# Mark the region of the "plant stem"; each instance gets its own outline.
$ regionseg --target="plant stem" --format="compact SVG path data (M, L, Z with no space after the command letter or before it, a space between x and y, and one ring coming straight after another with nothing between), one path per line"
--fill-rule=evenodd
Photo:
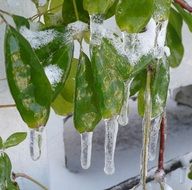
M0 17L5 24L9 24L8 23L2 14L0 12Z
M29 180L34 183L40 187L45 190L48 190L48 188L43 185L42 184L31 177L23 173L14 173L12 174L13 176L14 181L16 178L22 177L20 178L24 178L28 180Z
M73 4L76 18L78 20L80 20L79 17L77 6L75 0L73 0Z
M16 105L14 104L10 104L6 105L0 105L0 109L5 108L9 108L16 107Z
M12 14L4 10L0 9L0 13L2 13L12 17Z
M192 12L192 8L186 1L182 0L174 0L174 2L178 4L183 8L191 13Z

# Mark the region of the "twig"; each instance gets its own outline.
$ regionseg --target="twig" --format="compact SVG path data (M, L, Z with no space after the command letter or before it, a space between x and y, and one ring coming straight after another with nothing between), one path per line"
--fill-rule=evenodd
M16 105L14 104L10 104L6 105L0 105L0 109L5 108L9 108L16 107Z
M174 0L176 4L177 3L178 4L183 8L191 13L192 11L192 7L184 0Z
M31 181L40 187L45 190L48 190L48 188L43 185L42 184L31 177L23 173L13 173L12 176L13 174L13 179L16 180L16 178L21 178L19 177L24 178Z
M0 9L0 12L9 16L12 16L12 14L4 10Z
M190 163L188 164L192 163L192 152L190 152L181 157L173 159L165 163L164 170L166 175L178 169L183 167L182 160L185 159L185 160ZM137 175L137 176L130 178L114 186L107 189L105 190L127 190L131 189L139 184L140 180L140 175ZM154 176L157 169L157 167L153 167L155 168L151 168L148 173L150 173L149 174L146 181L148 183L154 180Z

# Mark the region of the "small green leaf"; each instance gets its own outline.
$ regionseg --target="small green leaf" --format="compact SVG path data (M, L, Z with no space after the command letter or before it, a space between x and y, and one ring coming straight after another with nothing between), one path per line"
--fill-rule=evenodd
M142 31L149 21L153 13L154 4L154 0L120 0L117 6L115 15L116 21L121 30L121 31L125 31L131 33L138 33Z
M26 28L30 28L30 25L27 19L24 17L17 15L12 15L12 17L16 26L17 30L18 30L23 26L28 27Z
M83 0L83 3L84 9L88 11L90 15L95 14L106 14L109 9L113 4L116 1L114 0Z
M76 88L75 97L74 118L74 123L76 128L80 133L93 131L96 126L101 119L101 116L99 111L97 99L96 94L94 87L94 82L92 70L90 61L86 54L82 53L81 51L80 62L79 60L79 65L76 77Z
M0 138L0 151L3 147L3 141L1 137Z
M110 18L115 15L116 11L117 3L118 5L119 0L115 0L115 1L111 7L109 9L105 15L106 20L107 19Z
M84 11L83 4L83 0L67 0L67 1L65 0L63 4L63 11L62 9L63 20L64 24L68 24L76 21L79 20L83 22L88 23L89 21L89 15L87 11L85 9Z
M124 82L123 82L121 77L118 75L117 70L112 67L111 66L111 57L107 56L106 55L107 52L103 50L102 46L93 46L92 49L91 61L92 65L94 80L95 87L98 99L100 111L104 119L105 118L110 118L114 116L114 115L118 115L121 109L123 103L124 97Z
M9 138L8 136L8 138L5 142L3 146L4 146L5 149L12 147L13 147L19 144L25 140L27 136L27 133L23 132L20 132L12 134Z
M5 36L5 54L6 70L7 78L10 90L12 95L14 99L18 110L23 120L27 123L30 128L36 128L45 125L48 119L49 115L51 98L52 98L52 93L50 84L40 63L39 60L33 51L30 45L23 36L19 33L11 26L7 26Z
M188 26L189 30L192 32L192 17L191 13L189 13L182 8L180 7L181 6L175 3L173 3L176 8L181 15Z
M182 17L173 9L171 9L171 13L170 15L169 22L167 30L167 44L170 49L171 54L170 55L168 58L169 64L171 67L175 67L179 66L182 60L184 53L184 48L182 42Z
M190 167L190 172L188 173L188 177L191 181L192 179L192 164Z

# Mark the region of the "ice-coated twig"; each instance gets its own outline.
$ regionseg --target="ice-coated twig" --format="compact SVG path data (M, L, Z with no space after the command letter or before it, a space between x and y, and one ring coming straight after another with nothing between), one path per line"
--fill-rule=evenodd
M192 12L192 8L186 1L182 0L175 0L175 3L179 4L182 8L190 12Z
M164 168L165 174L166 175L172 172L173 172L178 169L183 167L182 163L184 159L188 164L192 163L192 152L191 152L189 153L188 153L183 156L175 158L171 160L170 160L164 164ZM137 175L137 176L130 178L114 186L107 189L105 190L127 190L131 189L137 185L139 184L140 180L140 175ZM155 168L151 168L148 172L148 176L146 180L147 184L148 183L154 180L154 176L157 169L157 167L153 167Z

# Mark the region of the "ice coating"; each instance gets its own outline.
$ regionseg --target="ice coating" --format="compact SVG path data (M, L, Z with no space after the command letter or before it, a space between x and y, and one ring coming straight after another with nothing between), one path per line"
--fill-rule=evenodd
M60 82L61 82L63 74L63 71L56 65L49 65L45 67L44 70L47 77L51 85L53 86Z
M189 158L187 157L183 157L181 160L182 168L180 170L180 183L185 183L186 178L187 174L187 172L189 165Z
M114 159L114 155L116 146L116 142L118 130L118 126L117 117L113 117L113 118L105 120L105 162L104 171L107 175L111 175L115 172Z
M124 97L125 96L123 105L118 119L118 123L122 126L126 126L128 124L129 120L128 116L129 110L129 103L130 91L131 81L126 81L124 85L125 85L125 93Z
M47 0L39 0L38 4L40 5L38 6L44 6L47 2Z
M32 160L37 161L41 156L42 140L42 135L44 127L42 127L35 129L31 129L30 134L30 153Z
M86 133L82 133L81 136L81 165L83 169L88 169L90 167L91 163L92 146L92 142L93 132L84 132Z
M151 129L150 134L149 149L149 160L152 161L156 158L157 146L159 133L160 127L162 117L161 115L151 121Z

